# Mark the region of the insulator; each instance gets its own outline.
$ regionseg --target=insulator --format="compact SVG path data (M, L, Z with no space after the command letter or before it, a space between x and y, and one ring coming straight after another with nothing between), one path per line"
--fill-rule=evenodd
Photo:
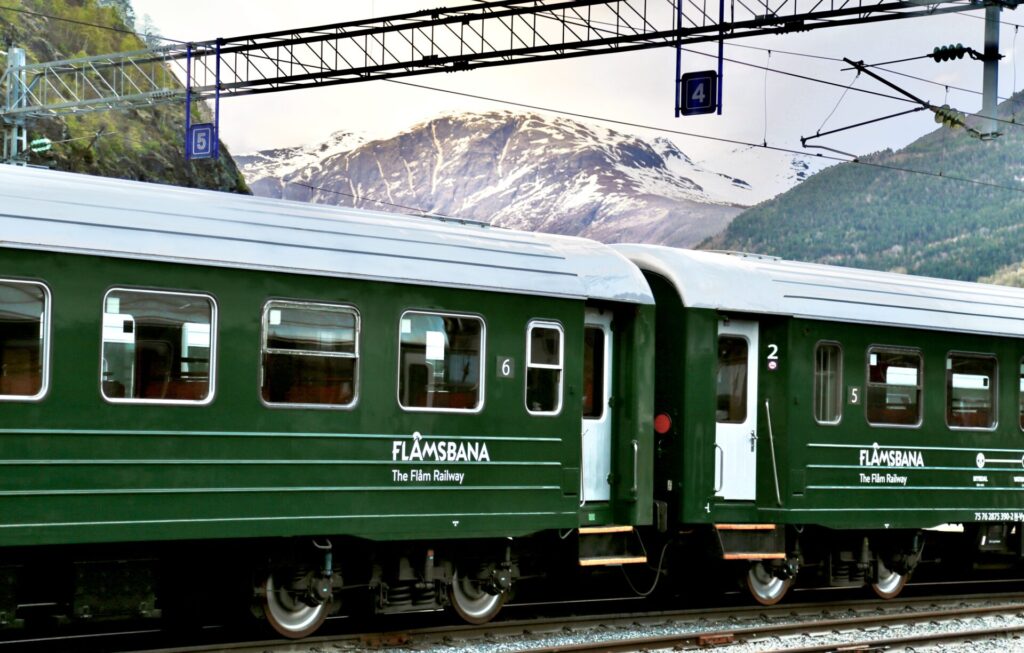
M935 47L930 55L936 62L947 61L954 59L962 59L970 49L958 42L956 45L947 45Z

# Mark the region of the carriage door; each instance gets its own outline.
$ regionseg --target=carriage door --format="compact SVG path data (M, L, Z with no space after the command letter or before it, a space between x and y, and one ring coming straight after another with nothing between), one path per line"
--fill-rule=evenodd
M612 353L611 312L601 313L595 309L587 309L585 321L584 338L583 422L582 433L582 491L581 502L608 501L610 497L609 477L611 457L611 409L610 400Z
M715 456L715 494L727 500L755 500L756 483L757 413L758 323L746 321L719 322L718 335L716 382L716 436L714 452Z

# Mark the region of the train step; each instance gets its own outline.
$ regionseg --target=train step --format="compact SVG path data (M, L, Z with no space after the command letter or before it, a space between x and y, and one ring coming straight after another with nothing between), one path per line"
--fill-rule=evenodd
M755 523L748 524L715 524L714 526L721 548L723 560L752 560L785 559L785 529L774 524Z
M602 526L598 527L579 527L579 566L616 566L628 564L642 564L647 562L647 557L642 548L632 526Z

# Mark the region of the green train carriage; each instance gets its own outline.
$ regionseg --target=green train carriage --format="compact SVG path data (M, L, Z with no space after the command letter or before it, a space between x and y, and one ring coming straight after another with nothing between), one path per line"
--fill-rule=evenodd
M620 254L589 240L504 231L476 223L348 210L8 167L0 177L0 547L0 623L17 624L36 606L78 618L157 612L177 596L189 604L210 591L210 578L227 580L242 567L273 626L286 636L309 635L352 588L370 588L378 611L420 609L450 604L469 621L485 621L497 613L526 560L576 527L584 564L623 562L612 545L634 526L651 523L651 388L645 381L653 362L653 305L647 282Z
M953 540L967 558L987 557L986 564L1017 564L1024 551L1024 356L1024 290L786 261L768 257L628 245L615 247L644 270L657 302L655 408L658 430L655 498L666 507L670 528L690 527L690 537L702 537L721 559L740 566L755 599L771 604L782 598L798 571L833 585L869 584L882 598L897 596L920 558L925 541L939 541L939 533L960 532Z

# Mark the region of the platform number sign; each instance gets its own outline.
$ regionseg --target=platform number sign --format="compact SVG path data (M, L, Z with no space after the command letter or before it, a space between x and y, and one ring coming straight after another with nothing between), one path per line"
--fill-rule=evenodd
M499 378L506 378L510 379L515 378L515 359L509 356L503 355L499 355L496 360L497 370L497 374Z
M195 159L210 158L214 156L216 141L215 128L212 123L199 123L190 126L188 134L188 158Z
M718 95L717 90L718 76L716 71L710 70L687 73L682 76L680 82L680 93L681 103L680 112L684 115L696 115L716 112L718 105Z

